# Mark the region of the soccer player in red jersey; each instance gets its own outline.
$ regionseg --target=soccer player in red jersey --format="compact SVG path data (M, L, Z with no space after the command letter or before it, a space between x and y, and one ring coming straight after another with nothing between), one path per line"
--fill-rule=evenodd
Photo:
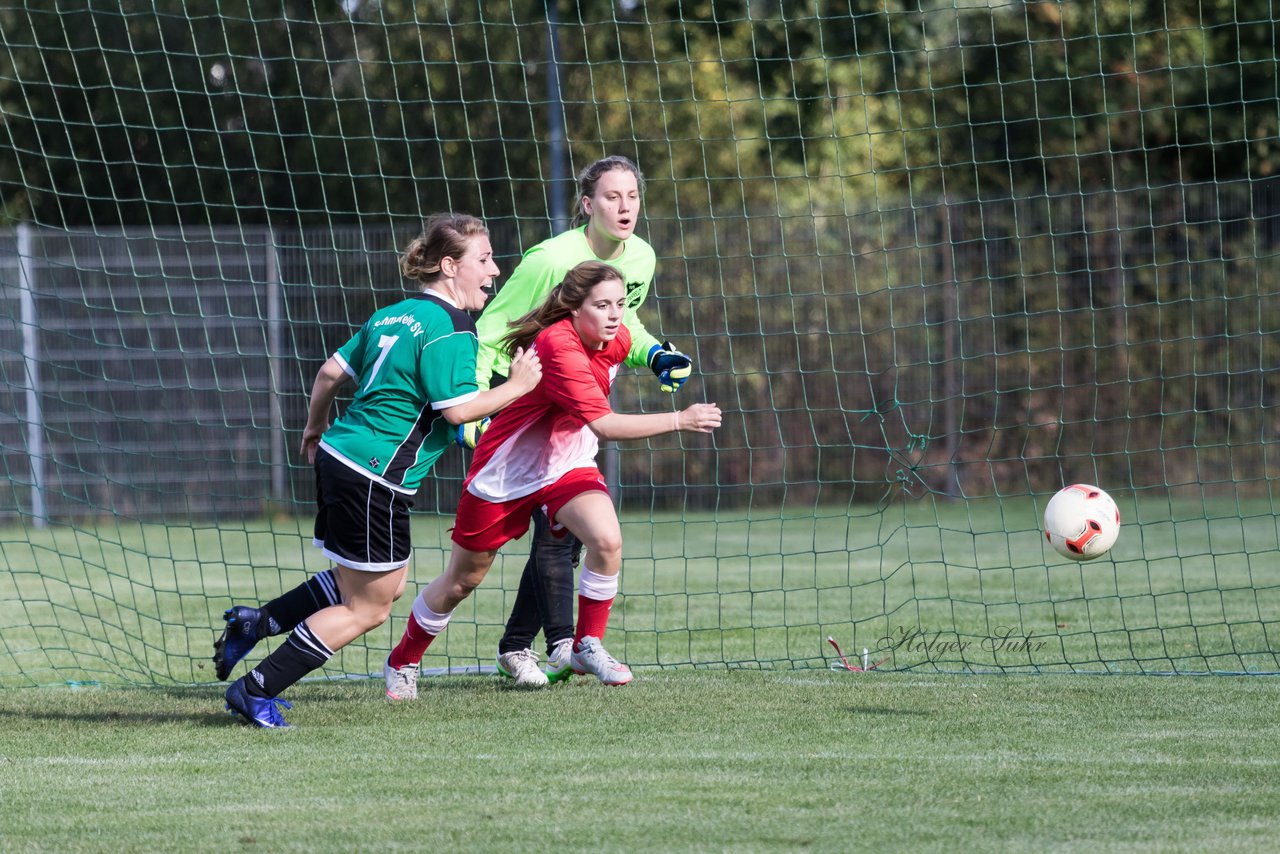
M632 671L605 651L603 640L621 569L622 529L595 460L599 440L641 439L678 431L709 433L721 424L721 411L714 403L696 404L678 412L637 415L614 413L607 400L612 381L631 348L631 334L621 321L627 305L625 285L617 269L605 263L588 261L573 267L540 306L516 322L504 341L511 352L533 349L542 364L542 382L496 415L478 444L466 480L452 536L454 544L445 573L431 582L415 600L409 625L386 663L387 695L397 700L416 697L417 668L429 644L445 628L454 609L481 583L501 546L527 532L532 512L544 513L553 532L569 532L583 542L586 552L579 579L578 616L571 662L574 672L593 674L608 686L631 682Z
M663 391L675 393L692 374L691 358L648 332L640 314L654 282L657 259L654 249L636 231L641 219L645 181L639 166L625 156L609 155L590 164L578 175L576 209L571 228L530 248L476 322L479 347L477 358L477 384L483 390L504 381L510 355L501 346L511 324L537 307L574 266L587 261L602 261L617 269L626 289L627 307L622 320L631 336L631 346L624 365L650 368ZM534 513L528 557L497 653L497 670L522 687L536 687L569 679L574 631L574 589L582 545L573 535L557 535L547 529L545 514ZM461 444L474 448L485 423L464 424L459 431ZM544 634L547 654L545 670L540 669L533 642L540 631Z

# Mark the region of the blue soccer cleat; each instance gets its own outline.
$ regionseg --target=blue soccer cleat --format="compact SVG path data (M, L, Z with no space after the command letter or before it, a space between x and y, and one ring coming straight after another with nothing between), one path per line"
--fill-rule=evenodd
M279 706L287 709L291 708L291 703L277 698L260 698L249 694L246 690L243 677L230 685L225 694L226 709L233 714L239 714L249 722L261 728L286 728L290 726L282 717Z
M235 666L256 644L259 639L257 628L261 612L254 608L236 605L227 610L223 615L226 625L221 635L215 642L215 650L212 659L215 664L216 677L220 680L227 680Z

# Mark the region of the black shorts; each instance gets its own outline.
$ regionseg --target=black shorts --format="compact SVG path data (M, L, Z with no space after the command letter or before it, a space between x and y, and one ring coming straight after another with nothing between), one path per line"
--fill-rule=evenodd
M316 454L317 510L314 531L314 543L326 556L339 565L362 571L384 572L400 568L408 562L411 554L410 515L412 496L398 492L361 474L320 448Z

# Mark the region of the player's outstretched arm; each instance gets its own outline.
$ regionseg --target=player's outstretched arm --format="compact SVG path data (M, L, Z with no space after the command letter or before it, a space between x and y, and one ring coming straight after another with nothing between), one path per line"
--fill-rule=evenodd
M683 432L692 432L709 433L720 426L722 422L722 412L714 402L707 404L694 404L677 413L677 421L678 429Z
M721 425L722 413L716 403L698 403L677 412L639 415L611 413L588 423L589 428L602 440L623 440L647 438L673 432L694 432L709 433Z

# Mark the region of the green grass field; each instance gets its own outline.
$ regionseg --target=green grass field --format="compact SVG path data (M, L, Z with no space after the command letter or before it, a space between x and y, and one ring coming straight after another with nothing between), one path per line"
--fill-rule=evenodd
M834 654L825 638L833 635L848 653L867 648L886 669L923 671L1276 672L1280 637L1280 535L1271 501L1120 501L1126 524L1112 554L1086 565L1067 562L1050 553L1039 535L1040 504L1024 499L964 501L920 501L886 507L834 507L794 518L735 512L625 517L622 592L611 623L610 648L635 668L709 665L769 668L823 668ZM96 681L117 684L200 684L212 681L208 658L223 610L233 602L264 602L327 565L310 544L308 519L169 526L109 521L45 529L0 528L0 688ZM482 588L460 608L443 640L432 647L426 667L489 665L524 562L525 542L509 545ZM374 674L405 624L407 597L387 624L347 649L330 665L333 672ZM415 556L409 596L440 571L448 521L424 513L415 520Z
M1271 677L1084 675L1077 672L1275 671L1280 602L1276 513L1269 502L1121 503L1127 524L1111 556L1083 566L1053 559L1040 544L1037 505L1021 500L824 509L801 518L734 515L627 517L623 591L610 626L609 647L638 671L633 686L611 690L582 679L535 694L516 691L493 675L433 677L416 704L388 704L377 680L342 677L377 672L409 609L402 600L391 622L336 657L322 678L294 687L291 731L254 731L226 715L208 662L221 611L232 601L261 601L323 567L300 520L240 522L190 527L103 522L45 529L0 528L0 851L389 850L1270 850L1280 826L1280 680ZM524 559L516 543L430 651L427 668L488 666ZM446 539L444 520L424 515L416 521L414 586L437 573ZM864 646L885 663L873 674L831 671L830 634L858 658Z
M363 851L396 850L736 851L1273 850L1280 825L1280 681L1267 677L983 676L686 670L643 672L631 686L616 690L578 680L537 693L514 691L496 677L432 678L415 704L382 701L379 681L307 683L294 689L290 731L252 730L221 713L220 692L213 688L20 689L0 692L0 851L158 851L162 850Z

